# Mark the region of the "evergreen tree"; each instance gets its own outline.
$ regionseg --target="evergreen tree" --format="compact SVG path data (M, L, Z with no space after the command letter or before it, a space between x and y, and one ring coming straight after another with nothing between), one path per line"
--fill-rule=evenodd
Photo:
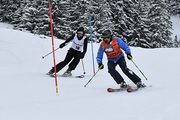
M0 19L2 22L6 22L11 23L14 19L14 11L15 13L18 8L19 8L20 4L20 1L18 0L1 0L0 5L0 17L1 15Z
M172 28L172 24L170 21L170 15L169 11L172 11L170 5L172 4L164 4L168 2L167 0L110 0L78 0L80 1L74 0L53 0L52 4L54 35L59 38L64 39L68 38L72 33L76 32L77 28L81 26L85 27L86 33L89 33L89 27L88 18L90 15L92 19L91 19L93 31L93 39L98 40L101 36L102 31L107 28L111 28L114 32L115 35L121 38L130 45L144 47L148 48L165 47L173 47L172 41L170 37L171 34L170 29ZM8 22L12 24L17 28L23 30L27 30L33 33L38 34L50 35L49 26L49 20L48 1L42 0L28 0L24 1L12 0L3 0L0 4L0 20L4 22ZM173 1L179 1L175 0Z
M60 0L53 8L54 13L53 11L54 28L56 34L54 35L58 36L58 38L66 39L67 38L75 32L76 32L77 28L82 26L86 28L85 29L87 32L87 27L86 27L88 23L88 16L85 14L87 10L86 5L86 1L82 0L77 1L75 0L68 0L66 1Z
M165 0L165 1L169 6L169 8L168 8L170 11L172 15L179 15L180 17L180 0Z
M106 0L90 0L88 4L90 4L88 5L92 7L88 7L88 11L87 13L93 18L91 19L93 30L93 36L94 34L93 38L96 40L99 40L101 36L102 31L108 28L113 29L114 29L114 23L112 21L113 17L112 19L112 13L109 5L107 1L106 3Z
M148 24L150 28L148 29L152 32L151 37L152 42L151 42L154 48L161 47L171 47L172 45L171 34L170 29L172 29L172 22L170 20L170 15L167 9L167 4L166 4L161 0L152 0L150 3L150 9L148 13L148 18L151 22L148 23Z
M174 40L173 44L174 42L173 47L175 48L179 48L180 46L180 40L178 40L177 34L174 39Z
M134 23L132 34L133 34L130 42L128 43L133 46L137 46L147 48L152 48L153 46L151 44L152 40L151 42L151 31L150 33L148 24L150 21L147 17L147 16L149 9L149 5L147 0L139 0L135 2L134 6L135 12L136 10L135 15L137 15L133 18L136 18L132 21L136 21Z
M72 22L70 18L71 18L71 12L73 12L72 8L73 2L70 0L65 0L67 1L62 0L58 0L60 1L56 2L56 4L53 4L53 16L54 32L55 36L59 37L57 38L65 39L69 37L69 36L75 31L70 28L73 26L70 26L71 21Z
M21 5L23 8L24 9L19 8L22 10L21 13L22 14L20 18L20 23L15 25L15 27L16 27L22 30L27 30L31 32L36 34L40 34L49 35L49 24L48 7L47 8L48 4L48 3L44 1L45 2L38 0L26 0L26 2L22 2Z
M114 24L114 28L113 31L115 35L121 38L125 41L127 42L126 36L127 36L126 32L128 29L128 25L126 25L130 22L128 20L128 23L126 17L127 17L123 9L124 2L123 1L115 0L107 0L107 1L110 6L112 13L113 13L112 16L113 19L112 20Z
M24 7L23 11L22 12L22 16L20 17L20 21L22 21L18 24L18 28L23 28L20 30L27 30L31 32L33 32L34 28L35 28L35 24L33 24L37 22L37 15L36 17L37 10L32 3L32 1L25 1L27 2L25 6Z

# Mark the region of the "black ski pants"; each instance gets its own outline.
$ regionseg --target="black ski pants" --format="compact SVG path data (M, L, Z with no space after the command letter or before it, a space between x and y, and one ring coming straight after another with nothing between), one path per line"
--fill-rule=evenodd
M80 58L78 54L82 53L79 51L73 50L75 49L70 48L67 53L65 58L64 61L59 62L56 66L56 72L58 72L63 68L70 62L69 67L68 65L68 70L72 71L73 70L74 70L80 61Z
M123 57L119 59L116 63L112 61L108 61L108 71L113 78L116 82L117 84L121 84L119 83L124 82L124 79L123 78L116 69L115 69L118 64L119 66L122 70L125 75L135 84L138 82L142 81L141 80L133 71L128 68L127 67L126 62L124 57Z

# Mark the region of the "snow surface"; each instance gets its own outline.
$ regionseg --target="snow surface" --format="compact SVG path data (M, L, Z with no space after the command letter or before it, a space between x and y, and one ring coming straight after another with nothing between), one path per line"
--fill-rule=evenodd
M128 67L141 77L143 82L148 85L153 85L143 90L132 93L123 92L113 93L109 93L105 90L109 87L117 88L119 87L110 76L107 71L106 61L106 57L104 57L103 62L105 64L105 68L99 71L89 84L85 88L84 86L90 79L93 75L91 46L89 43L87 53L83 61L85 68L85 78L70 78L58 77L59 96L55 94L55 79L44 74L50 70L53 65L52 54L42 59L42 57L51 51L51 37L41 38L40 36L20 31L14 30L8 25L0 22L0 35L1 33L0 42L0 88L0 120L179 120L180 116L179 112L180 106L180 77L179 73L180 49L176 48L145 49L137 47L131 47L134 62L135 62L148 79L146 80L131 61L127 60ZM70 45L56 51L56 62L63 60ZM78 75L83 74L82 64L81 61L74 72L73 70L73 75ZM133 86L135 85L123 74L121 70L117 67L127 83ZM93 44L95 57L100 43L96 44ZM63 42L62 40L55 39L55 48L57 48L59 44ZM66 67L57 74L60 75L68 68ZM97 71L97 64L95 64L96 69Z

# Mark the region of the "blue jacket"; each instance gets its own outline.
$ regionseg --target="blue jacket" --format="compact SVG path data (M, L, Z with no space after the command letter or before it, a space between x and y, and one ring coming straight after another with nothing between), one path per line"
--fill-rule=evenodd
M131 51L129 47L124 41L117 37L116 36L116 40L120 49L124 50L125 53L127 54L131 54ZM104 51L102 47L102 45L101 43L97 54L97 55L96 59L98 64L101 63L102 63L102 62ZM108 58L108 62L109 61L117 62L120 58L124 56L123 52L117 57L115 58Z

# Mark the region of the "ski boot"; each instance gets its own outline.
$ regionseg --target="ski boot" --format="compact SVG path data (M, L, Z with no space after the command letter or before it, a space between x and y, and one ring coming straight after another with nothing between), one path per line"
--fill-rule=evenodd
M48 73L45 74L47 75L53 75L54 72L52 68Z
M120 88L123 89L127 88L128 86L125 82L121 82L120 84Z
M137 82L136 84L137 88L143 88L147 86L141 82Z
M68 69L68 70L61 76L66 77L72 76L71 70Z

